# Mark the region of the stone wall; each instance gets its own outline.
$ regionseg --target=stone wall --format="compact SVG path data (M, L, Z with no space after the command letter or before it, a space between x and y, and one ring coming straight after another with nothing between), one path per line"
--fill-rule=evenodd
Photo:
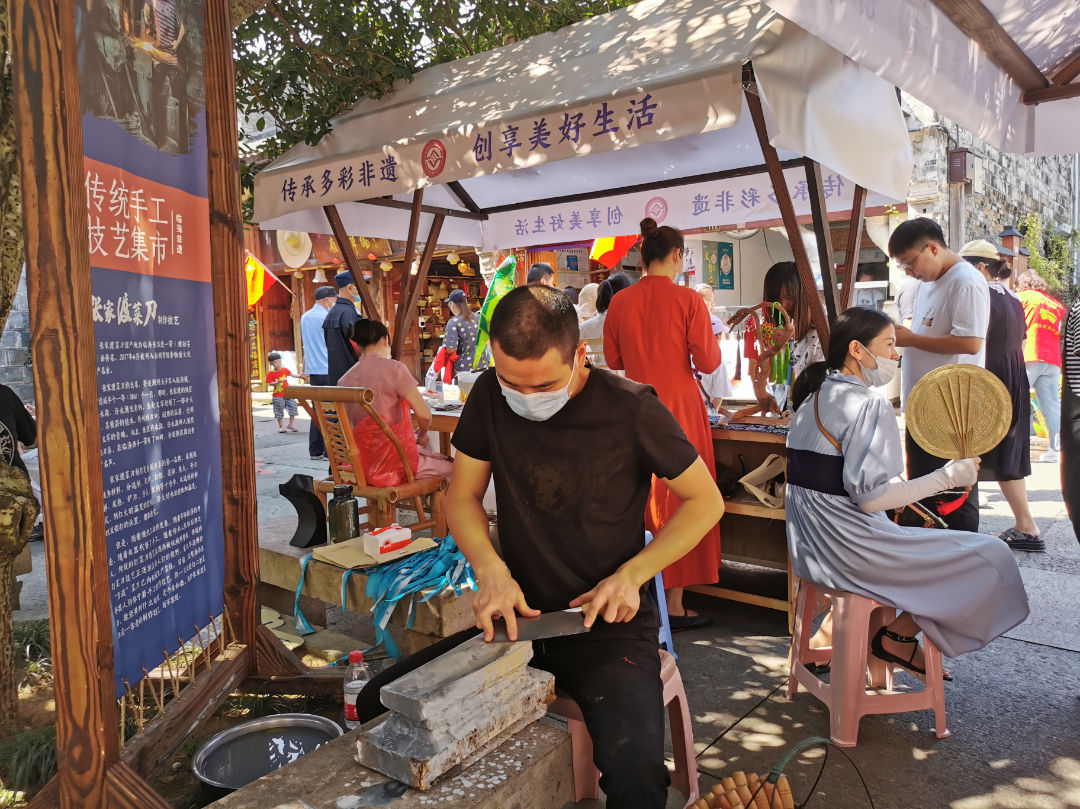
M26 404L34 400L33 376L30 360L30 330L29 311L25 273L22 277L6 324L0 337L0 383L9 386Z
M906 94L904 99L912 114L908 118L915 162L908 202L912 214L929 216L942 224L950 243L961 244L972 239L984 238L996 243L998 233L1008 225L1016 226L1027 213L1038 212L1047 226L1062 224L1077 227L1072 184L1074 155L1033 157L1003 153ZM982 190L976 193L973 183L964 188L964 221L961 233L949 232L957 225L950 210L950 187L948 181L948 152L956 148L966 148L983 160ZM957 194L959 187L953 187L953 195Z
M950 136L960 148L968 148L983 158L983 193L966 193L966 239L985 238L993 241L1005 226L1016 226L1025 215L1032 212L1039 214L1048 228L1058 224L1074 225L1072 174L1074 155L1034 157L1002 153L954 124L947 124Z

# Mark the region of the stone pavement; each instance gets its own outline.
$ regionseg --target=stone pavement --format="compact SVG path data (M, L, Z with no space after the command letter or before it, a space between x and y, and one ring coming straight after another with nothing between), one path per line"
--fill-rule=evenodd
M1080 549L1063 506L1057 465L1034 462L1028 495L1048 548L1046 554L1017 554L1032 607L1030 619L981 651L946 663L956 681L946 684L949 739L934 738L931 712L864 717L857 748L846 751L865 780L878 809L936 808L965 809L1063 809L1080 806ZM707 789L732 770L766 772L789 746L808 736L828 735L828 714L815 699L803 691L790 703L785 698L788 637L785 616L778 612L692 595L690 603L716 620L710 628L675 635L675 646L691 709L702 789ZM297 418L301 433L277 434L268 401L256 396L255 417L257 487L260 531L293 533L292 507L277 493L277 485L296 473L325 474L326 462L311 462L307 453L307 418ZM811 806L826 809L862 809L870 806L850 762L833 750ZM1007 505L994 484L985 484L990 506L982 511L984 531L997 532L1013 525ZM816 751L789 767L796 799L803 800L823 760ZM783 575L769 573L747 576L749 585L783 591ZM35 579L43 567L39 543L35 549ZM24 602L45 584L24 586ZM1045 449L1045 442L1034 441L1034 458ZM669 808L682 805L672 790Z

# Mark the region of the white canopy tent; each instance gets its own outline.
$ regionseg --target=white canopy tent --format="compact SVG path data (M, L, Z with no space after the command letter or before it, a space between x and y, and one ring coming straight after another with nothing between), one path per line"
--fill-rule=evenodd
M771 8L862 65L941 112L1002 151L1042 155L1080 153L1080 3L1072 0L833 0L767 0Z
M371 234L409 240L411 257L417 234L436 226L435 239L493 250L633 233L645 215L680 228L738 228L783 218L791 236L798 215L812 214L823 233L829 212L858 210L859 228L869 189L871 206L905 198L912 166L910 142L893 87L756 0L645 0L636 5L477 56L424 70L384 99L360 101L316 146L298 145L255 175L255 218L264 229ZM809 279L809 267L799 238L793 248ZM831 315L839 301L828 300Z
M759 189L756 202L744 207L741 191L754 183L714 189L707 180L752 169L764 175L764 162L742 95L742 65L752 58L773 143L782 143L781 161L809 155L842 179L847 195L829 193L829 210L850 210L850 190L857 184L879 193L870 203L904 199L911 170L911 152L902 117L891 87L758 3L745 0L650 0L469 59L429 68L384 99L360 101L316 146L298 145L258 173L255 186L255 219L265 228L329 233L322 206L336 204L348 231L406 238L409 192L426 186L425 205L473 215L472 219L450 216L443 229L443 240L490 249L548 243L570 235L522 234L516 226L522 211L610 192L591 206L604 214L603 227L583 228L582 238L633 232L645 208L621 206L626 222L607 223L607 201L617 206L626 189L684 184L700 177L707 181L687 197L713 192L708 215L684 213L682 206L668 206L677 227L730 226L780 218L775 204ZM724 190L738 191L735 211L713 203ZM383 197L397 201L397 208L349 204ZM543 120L549 146L529 143ZM808 197L793 181L792 192L809 214Z

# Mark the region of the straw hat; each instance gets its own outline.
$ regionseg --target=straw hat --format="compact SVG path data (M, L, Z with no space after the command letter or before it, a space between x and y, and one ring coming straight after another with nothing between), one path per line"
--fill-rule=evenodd
M283 263L291 269L297 269L304 266L310 258L312 250L312 244L309 234L304 232L278 230L276 234L277 247Z
M977 239L969 242L963 246L959 252L960 256L967 256L991 259L997 259L999 254L999 249L988 241L983 239Z
M925 451L939 458L956 459L978 456L996 447L1007 434L1012 418L1012 405L1008 389L993 373L971 364L950 364L933 370L924 376L914 387L906 402L906 424L914 439Z

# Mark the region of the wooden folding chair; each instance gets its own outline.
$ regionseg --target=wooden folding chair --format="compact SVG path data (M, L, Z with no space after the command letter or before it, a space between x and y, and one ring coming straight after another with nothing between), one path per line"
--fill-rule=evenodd
M416 479L408 462L404 446L374 407L374 391L368 388L300 386L286 386L284 395L297 401L317 423L322 434L330 462L332 477L314 480L315 491L328 501L336 484L350 484L354 496L364 499L365 505L361 509L361 529L368 530L393 524L398 508L416 512L417 522L408 526L414 532L432 528L438 537L446 537L445 494L450 482L443 477ZM390 441L401 461L406 478L404 483L387 487L369 486L365 480L360 451L354 439L353 427L345 409L346 404L359 405ZM425 498L431 503L427 511L424 507Z

